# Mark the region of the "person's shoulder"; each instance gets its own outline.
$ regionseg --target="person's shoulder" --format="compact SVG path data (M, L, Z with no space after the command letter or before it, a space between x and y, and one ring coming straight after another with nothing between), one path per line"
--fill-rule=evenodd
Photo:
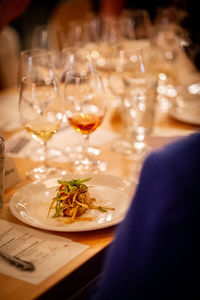
M165 146L160 148L157 150L152 152L148 157L157 157L172 156L182 154L186 152L190 151L190 153L199 151L200 143L200 132L195 132L197 133L193 133L185 137L178 138L176 141L170 143Z
M144 166L150 166L150 167L159 165L161 167L164 165L168 165L173 163L174 161L177 164L184 161L195 161L199 160L200 163L200 155L199 157L200 149L200 133L193 133L188 136L184 137L182 137L171 143L152 152L148 155L144 162Z

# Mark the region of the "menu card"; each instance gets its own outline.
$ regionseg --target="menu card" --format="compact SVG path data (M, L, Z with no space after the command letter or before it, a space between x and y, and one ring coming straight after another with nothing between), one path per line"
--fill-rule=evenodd
M57 236L34 229L12 223L0 219L0 272L2 273L33 284L38 284L60 268L68 263L84 251L90 247L88 245L77 243L69 239Z

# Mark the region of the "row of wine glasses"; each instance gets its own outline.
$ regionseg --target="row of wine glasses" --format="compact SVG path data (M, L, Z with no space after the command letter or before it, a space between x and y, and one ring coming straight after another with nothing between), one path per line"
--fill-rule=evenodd
M144 9L135 9L133 10L124 10L119 16L113 15L104 15L90 16L83 19L75 20L69 23L66 29L66 43L71 47L82 47L88 44L99 44L103 43L110 44L125 42L128 42L134 39L145 39L150 38L151 22L148 11Z
M90 68L91 63L86 59L84 70L84 64L80 64L76 55L72 58L78 62L70 66L66 76L64 87L64 102L60 94L59 87L52 63L51 55L50 51L33 49L28 51L27 58L25 62L23 52L20 67L25 75L21 77L19 111L22 122L27 132L31 134L33 138L40 140L44 148L44 158L43 165L31 170L28 174L29 178L40 179L52 174L65 174L65 170L60 170L50 167L47 162L47 142L58 130L62 122L63 115L66 115L69 123L77 132L82 134L86 143L89 139L89 135L97 129L102 124L106 109L106 101L104 95L103 85L99 74L95 70ZM90 171L94 172L98 170L106 170L106 164L98 159L92 159L89 155L85 144L81 158L70 163L70 171Z
M84 48L69 48L64 50L69 61L68 68L73 73L82 73L82 75L88 74L88 71L94 73L96 69L100 71L102 77L109 76L110 87L113 93L120 101L120 108L127 139L124 134L123 132L123 139L115 142L112 147L115 151L127 154L130 156L142 156L147 152L146 136L152 133L154 122L154 118L156 97L157 79L147 69L147 65L145 62L145 56L144 49L140 48L133 48L129 49L120 47L115 47L110 58L109 64L102 72L97 63L96 57L92 57L93 52L89 52ZM77 93L81 93L82 99L87 96L85 93L89 91L89 88L86 89L82 83L82 89L76 87L72 90L72 85L68 85L68 77L65 82L65 89L64 98L68 106L70 102L68 99L73 99L78 98ZM98 110L104 113L100 117L98 114L98 120L102 119L105 112L105 102L108 106L108 98L106 100L105 85L103 80L104 88L104 94L99 98L104 98L104 103L101 103L103 110ZM96 162L101 170L105 169L105 165L96 160ZM77 60L77 64L73 64L73 60ZM83 113L82 119L86 117ZM76 130L81 132L80 128ZM77 105L75 101L73 105ZM69 122L70 124L70 118L68 117Z
M126 44L125 40L119 45L115 44L118 40L115 34L125 32L126 38L131 31L131 27L136 20L129 22L131 17L124 14L123 18L104 20L104 28L103 33L112 32L113 36L103 38L101 31L102 42L74 48L66 48L62 51L50 49L48 32L44 27L36 29L33 41L33 50L22 52L20 66L20 78L21 82L20 89L20 113L22 121L27 131L31 133L34 138L42 140L45 149L43 159L46 163L47 157L46 143L60 127L64 118L67 119L67 124L83 136L82 150L78 157L70 163L70 171L101 171L106 169L106 163L96 157L91 158L92 154L99 153L99 150L87 146L89 135L93 132L102 124L108 103L106 91L108 87L120 106L126 130L131 133L132 139L137 143L130 143L130 139L126 144L131 152L143 153L145 146L145 136L152 130L153 109L149 109L148 99L154 98L147 95L152 92L146 88L149 84L144 66L143 55L139 49ZM52 170L46 166L39 170L34 170L35 178L43 177ZM139 37L144 38L145 25L141 22L146 20L144 13L137 25L138 35L142 28L143 34ZM116 143L112 149L128 154L128 150ZM113 45L108 47L104 40ZM152 84L154 92L156 84ZM135 128L140 128L136 134ZM121 27L117 29L119 22ZM52 110L55 104L56 110ZM152 117L148 117L150 111ZM124 29L129 27L130 31ZM151 120L146 123L146 119Z
M70 162L69 171L75 171L82 172L86 171L90 172L102 171L106 170L106 162L92 156L88 149L88 143L90 134L96 130L102 123L107 109L107 101L101 76L96 70L95 65L88 53L83 51L73 52L75 50L71 48L65 50L68 67L66 72L62 98L61 96L58 83L53 68L50 52L45 50L29 50L28 65L21 61L22 65L27 67L26 75L21 78L19 110L22 122L26 130L36 139L41 141L44 148L44 165L36 168L29 173L30 177L40 179L50 174L59 173L64 175L65 171L49 167L47 163L47 142L58 130L62 122L63 115L65 115L69 124L72 128L83 136L82 151L78 158ZM116 151L125 153L131 155L136 154L143 155L147 148L145 141L146 136L151 133L153 127L154 111L156 95L156 80L151 78L145 68L142 50L140 48L127 50L120 49L113 55L115 70L112 74L112 87L117 96L121 98L121 107L125 130L129 133L128 137L114 143L113 148Z

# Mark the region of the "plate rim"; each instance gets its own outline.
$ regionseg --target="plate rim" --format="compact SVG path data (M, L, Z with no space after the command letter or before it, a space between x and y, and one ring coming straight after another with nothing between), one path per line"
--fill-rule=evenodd
M183 113L181 114L177 113L176 108L170 108L169 111L169 115L173 118L179 121L193 125L200 125L200 119L199 117L199 122L196 117L195 120L192 120L191 115L190 115L183 111Z
M44 182L48 180L58 180L58 177L53 176L45 179L34 181L27 184L23 186L13 194L10 200L10 210L13 215L19 220L29 226L40 229L49 231L60 232L82 232L98 230L110 227L118 224L123 220L124 216L119 217L113 220L103 223L98 226L92 227L90 228L88 227L80 229L63 227L54 227L48 226L44 224L34 224L25 219L20 215L17 213L16 208L16 203L15 199L18 195L18 194L22 193L24 189L28 188L30 186ZM77 178L77 176L86 178L88 176L92 177L92 176L97 178L100 177L114 178L117 180L129 182L129 186L133 187L133 191L136 186L138 182L134 179L130 179L125 177L120 177L115 175L107 174L93 174L89 173L76 175L78 174L67 174L65 178L70 176L72 179L72 177ZM118 189L119 191L129 195L125 190Z

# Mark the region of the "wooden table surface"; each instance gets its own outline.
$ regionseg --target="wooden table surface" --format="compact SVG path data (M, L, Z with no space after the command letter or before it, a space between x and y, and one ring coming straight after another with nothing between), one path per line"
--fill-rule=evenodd
M113 238L115 226L104 229L86 232L76 232L72 233L60 232L50 232L53 234L71 239L74 241L89 245L90 246L87 250L39 284L35 285L19 280L3 274L0 274L0 300L16 299L25 300L37 298L70 274L97 254L108 245L109 245ZM100 156L108 162L108 166L106 174L129 178L137 178L142 165L142 161L134 161L129 159L124 155L116 153L112 149L112 144L108 143L102 147ZM155 127L168 132L168 137L161 137L155 136L149 137L149 142L153 149L164 144L169 143L172 139L176 138L175 132L181 130L187 135L189 130L196 130L197 126L182 123L172 119L166 113L162 113L157 110ZM0 218L15 223L27 226L13 216L9 208L9 201L12 195L20 188L29 182L25 176L26 171L37 164L36 162L26 159L19 159L14 159L14 160L21 178L21 181L5 191L4 202L3 208L0 211ZM117 110L112 110L107 116L103 126L109 126L109 129L120 133L121 128L120 119ZM16 93L15 89L4 91L2 91L0 95L0 101L10 93ZM14 133L3 132L3 136L7 139ZM170 132L172 132L171 138L170 136Z

